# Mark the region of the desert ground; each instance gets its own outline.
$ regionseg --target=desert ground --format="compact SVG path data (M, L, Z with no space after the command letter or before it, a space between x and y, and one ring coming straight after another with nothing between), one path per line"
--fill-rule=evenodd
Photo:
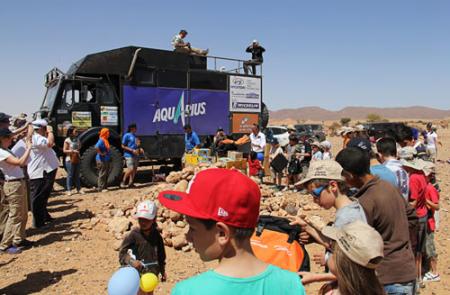
M123 208L151 195L156 184L151 183L148 171L142 170L137 188L124 190L114 188L106 193L98 193L91 191L84 195L77 194L70 196L64 194L60 185L64 183L64 172L61 172L59 185L55 185L55 191L49 202L50 213L57 219L50 227L44 230L27 230L29 239L36 242L35 247L16 256L0 255L1 278L0 283L0 294L106 294L108 279L119 268L117 247L120 242L109 230L105 218L105 212L114 208ZM450 294L450 257L449 252L450 228L449 219L450 199L450 165L446 162L450 157L450 130L439 128L438 133L443 144L438 153L439 161L437 165L438 177L442 191L441 196L440 227L436 234L436 245L439 256L438 266L441 276L441 282L429 283L421 290L421 294ZM160 283L154 294L170 294L170 290L177 282L213 267L215 263L203 263L194 251L186 252L167 247L167 268L168 282ZM310 196L288 193L293 197L301 199L303 204L298 213L318 215L327 220L333 219L333 212L323 210L313 204ZM307 294L317 294L320 284L306 285ZM335 155L341 146L341 139L337 137L329 137L334 146ZM307 249L310 255L322 251L318 246L308 244ZM318 267L313 264L313 270L318 272ZM30 215L28 227L32 223Z

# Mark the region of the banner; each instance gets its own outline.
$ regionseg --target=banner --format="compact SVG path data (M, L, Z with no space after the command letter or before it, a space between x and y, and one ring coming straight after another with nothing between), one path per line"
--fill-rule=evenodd
M258 114L252 113L248 113L244 114L240 113L234 113L232 117L232 133L243 133L250 134L252 130L253 124L258 124L259 120L259 118Z
M261 79L259 78L238 76L229 76L230 105L229 108L231 112L251 112L256 113L261 112L261 103L262 99L261 88Z
M92 127L92 123L91 112L87 112L75 111L73 112L72 113L72 125L80 129L86 129Z
M214 135L219 127L223 128L225 132L229 133L230 121L228 107L228 93L225 91L193 90L147 87L136 87L126 85L123 90L123 94L124 127L134 121L137 125L139 135L174 134L184 134L183 126L189 123L197 134L202 135Z
M102 106L100 107L101 117L101 125L104 126L118 126L118 107L114 106Z

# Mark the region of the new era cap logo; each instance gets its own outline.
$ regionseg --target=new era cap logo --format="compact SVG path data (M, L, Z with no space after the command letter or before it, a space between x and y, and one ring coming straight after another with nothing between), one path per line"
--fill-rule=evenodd
M220 207L219 206L218 212L218 216L224 217L228 217L228 212L222 208Z

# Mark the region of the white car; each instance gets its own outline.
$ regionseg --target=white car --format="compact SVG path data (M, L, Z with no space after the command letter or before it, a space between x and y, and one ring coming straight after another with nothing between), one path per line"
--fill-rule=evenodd
M285 147L289 142L289 135L288 130L286 127L282 126L269 126L267 127L268 131L272 133L274 138L278 138L277 139L281 147Z

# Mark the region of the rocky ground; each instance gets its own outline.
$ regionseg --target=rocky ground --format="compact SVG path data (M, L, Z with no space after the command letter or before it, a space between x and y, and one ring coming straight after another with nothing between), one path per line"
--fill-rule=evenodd
M179 173L173 173L168 179L169 183L149 183L150 175L148 169L140 172L140 182L136 188L127 190L113 189L107 193L98 193L91 191L84 195L77 194L70 196L63 194L61 186L56 185L56 191L50 200L50 212L57 220L45 230L28 230L29 239L36 242L36 246L16 256L0 255L1 278L0 283L0 294L106 294L107 283L112 273L118 269L118 248L124 234L133 226L134 221L131 217L136 203L144 199L154 199L159 191L170 188L184 190L194 171L189 170ZM187 243L184 237L187 228L181 216L168 210L160 209L158 216L158 223L166 244L168 281L160 284L154 294L169 294L171 288L176 282L213 267L214 263L203 263ZM436 235L439 258L439 265L442 281L438 283L428 283L420 294L450 294L449 240L450 236L449 232L448 211L450 207L449 187L450 165L443 161L438 163L438 175L442 190L441 197L440 228ZM311 197L292 192L284 193L276 192L266 185L261 185L263 196L261 208L262 213L280 216L303 214L310 216L319 216L325 220L332 220L334 212L321 209L311 201ZM443 160L450 159L449 132L440 132L444 145L438 157ZM307 294L316 294L320 284L307 285ZM307 245L310 255L323 251L315 245ZM340 146L340 138L331 138L335 146ZM319 269L313 265L314 271Z

